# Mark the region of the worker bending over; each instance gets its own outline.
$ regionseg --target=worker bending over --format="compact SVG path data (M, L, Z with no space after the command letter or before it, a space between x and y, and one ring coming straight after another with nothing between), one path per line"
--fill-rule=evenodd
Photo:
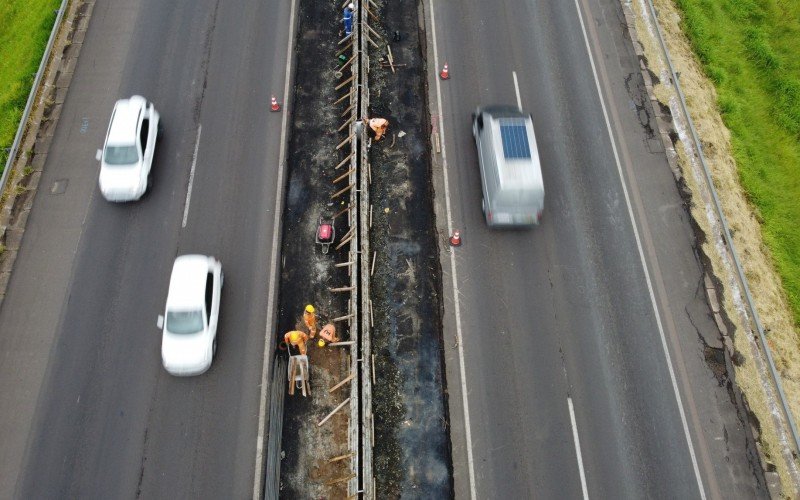
M383 118L373 118L367 119L365 118L364 120L375 133L375 141L381 140L383 136L386 132L389 123L387 119Z
M300 355L307 355L307 347L306 343L308 339L308 335L304 332L295 330L294 331L290 331L285 334L284 339L289 349L291 355L291 346L295 347L299 351Z

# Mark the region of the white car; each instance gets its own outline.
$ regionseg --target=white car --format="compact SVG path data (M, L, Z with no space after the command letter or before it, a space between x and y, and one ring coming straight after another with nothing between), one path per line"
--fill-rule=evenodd
M178 376L200 375L210 368L216 349L216 337L223 276L220 262L213 257L201 255L184 255L176 258L173 266L164 316L158 316L158 327L163 329L161 350L163 366L170 374Z
M97 156L101 163L99 178L99 185L101 193L108 201L119 202L131 201L140 199L149 186L151 169L156 142L159 130L160 117L153 104L148 102L144 97L135 95L130 98L117 101L112 113L103 149L97 151Z

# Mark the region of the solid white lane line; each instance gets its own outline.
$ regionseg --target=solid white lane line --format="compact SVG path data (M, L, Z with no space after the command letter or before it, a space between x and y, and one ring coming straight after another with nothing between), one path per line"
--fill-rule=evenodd
M624 195L629 216L648 289L651 303L655 316L660 337L662 348L666 359L668 371L679 411L682 425L700 495L702 499L706 498L705 490L699 469L695 451L687 421L686 415L679 390L660 315L650 274L642 245L640 235L635 220L631 201L625 180L608 113L603 97L597 70L592 53L587 32L581 11L579 0L574 0L584 38L585 44L589 58L602 110Z
M568 399L568 404L572 429L580 476L583 496L584 500L588 500L588 492L584 468L583 464L579 438L572 400L569 396Z
M270 342L271 334L274 328L274 316L275 286L278 250L282 214L285 164L287 146L286 141L289 109L284 105L279 146L278 172L276 198L274 212L272 248L270 262L270 272L268 284L268 293L266 322L260 391L259 413L257 439L253 496L253 500L260 500L263 487L264 469L264 444L266 420L266 410L268 387L268 369L271 365L270 358L273 348ZM296 0L292 0L290 8L289 29L286 57L283 103L288 103L289 99L292 56L292 50L295 33L295 22Z
M476 490L469 410L463 345L464 345L461 326L460 306L456 264L455 259L455 251L450 250L450 261L456 325L456 340L458 348L461 389L464 418L466 447L467 451L468 473L470 489L470 499L477 500ZM436 83L437 102L439 119L439 133L441 140L441 148L446 206L448 235L452 234L453 230L452 216L450 195L444 131L443 123L444 119L442 111L441 83L438 76L434 76ZM433 5L433 0L428 0L430 14L434 56L434 71L438 71L439 65L436 35L435 15Z
M196 138L196 143L194 149L187 192L183 217L182 222L182 228L186 227L188 216L194 178L199 146L200 138L202 129L202 125L199 125Z
M514 84L517 102L519 110L522 111L522 107L520 94L518 81L516 71L512 71L512 73Z

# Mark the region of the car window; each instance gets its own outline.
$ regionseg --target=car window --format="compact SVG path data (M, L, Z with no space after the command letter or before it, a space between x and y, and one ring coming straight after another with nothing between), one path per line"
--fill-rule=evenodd
M140 143L145 151L148 146L149 119L145 118L142 122L140 133Z
M139 158L138 151L135 145L131 145L129 146L107 146L104 153L104 160L106 164L113 165L129 165L138 162Z
M208 315L210 315L212 307L212 302L214 282L214 274L210 271L207 276L205 293L206 313ZM208 320L210 323L210 316Z
M194 310L192 311L182 311L168 312L166 318L166 330L171 333L180 334L187 334L196 333L203 330L204 326L202 310Z

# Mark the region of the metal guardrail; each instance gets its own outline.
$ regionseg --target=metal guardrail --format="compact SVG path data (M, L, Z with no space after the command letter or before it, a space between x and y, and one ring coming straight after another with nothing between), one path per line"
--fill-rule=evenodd
M722 234L733 258L737 274L745 295L752 318L758 333L760 344L766 356L773 381L780 399L785 418L788 423L794 441L795 453L800 453L800 441L795 423L783 389L780 377L776 369L770 349L766 341L764 329L759 316L742 267L730 233L729 226L724 214L702 149L702 145L693 122L687 108L685 97L681 88L678 75L674 68L665 43L658 20L658 15L652 0L647 0L649 9L662 51L664 55L684 114L688 123L710 192L713 199L716 212L723 229Z
M13 142L4 169L0 178L0 195L4 192L10 175L11 169L17 155L20 143L24 134L37 93L37 91L44 73L67 6L69 0L62 0L43 55L41 60L33 83Z

